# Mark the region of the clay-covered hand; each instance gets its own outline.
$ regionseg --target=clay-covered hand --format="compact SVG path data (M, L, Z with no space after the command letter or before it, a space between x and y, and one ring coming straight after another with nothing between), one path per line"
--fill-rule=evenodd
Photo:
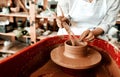
M56 20L58 27L63 28L63 22L66 22L69 26L70 24L70 23L69 19L63 16L60 16L56 18Z
M95 29L91 31L89 30L84 31L80 36L81 36L80 39L80 41L90 41L94 40L94 38L98 36L103 34L104 32L102 28L95 28Z
M92 41L95 37L95 36L92 31L88 30L84 31L80 36L80 41Z

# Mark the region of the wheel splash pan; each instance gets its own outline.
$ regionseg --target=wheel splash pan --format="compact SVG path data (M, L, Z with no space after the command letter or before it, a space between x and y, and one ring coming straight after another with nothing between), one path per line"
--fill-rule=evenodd
M30 74L36 70L44 65L50 58L50 54L51 50L58 46L59 45L63 44L65 41L69 39L70 38L66 35L62 36L59 36L49 37L40 41L35 44L25 48L22 50L13 55L10 56L6 58L1 61L0 62L0 77L29 77ZM100 49L105 51L110 54L113 59L115 60L119 67L120 67L120 50L116 50L112 45L105 41L101 39L96 38L95 40L89 43L90 46L99 48Z

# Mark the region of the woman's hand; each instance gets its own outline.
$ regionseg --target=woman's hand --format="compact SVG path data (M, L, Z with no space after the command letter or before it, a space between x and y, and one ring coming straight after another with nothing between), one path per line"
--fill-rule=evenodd
M70 23L69 19L63 16L60 16L56 18L56 20L58 27L63 28L63 22L66 22L69 26L70 24Z
M94 38L104 33L103 29L99 28L97 28L91 31L89 30L84 31L80 36L80 41L90 41L94 40Z
M80 41L92 41L95 37L95 36L92 31L88 30L87 30L83 32L80 37Z

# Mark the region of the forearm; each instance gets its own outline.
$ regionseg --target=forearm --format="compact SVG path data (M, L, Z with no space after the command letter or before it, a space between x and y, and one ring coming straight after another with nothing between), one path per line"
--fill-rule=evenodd
M88 29L89 30L84 31L80 36L80 41L91 41L96 37L103 34L104 32L102 28L96 28L92 30L92 31Z
M104 33L103 29L99 28L94 28L96 29L92 30L92 33L95 35L93 36L98 36L103 34Z

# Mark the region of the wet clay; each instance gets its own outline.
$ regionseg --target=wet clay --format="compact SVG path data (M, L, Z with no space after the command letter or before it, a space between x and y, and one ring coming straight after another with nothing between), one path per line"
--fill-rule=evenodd
M88 69L82 70L70 69L62 67L53 62L51 59L42 67L37 70L33 73L32 73L30 77L120 77L120 70L117 65L115 61L104 51L98 51L101 53L102 57L102 59L100 63L95 67Z
M52 61L61 66L64 67L72 69L86 69L91 68L97 65L101 61L102 57L100 53L96 50L92 48L88 47L86 42L81 45L77 46L72 46L70 41L68 41L70 40L66 41L64 46L60 46L56 48L51 51L51 57Z
M72 70L64 68L61 67L56 64L50 60L43 66L43 67L38 69L38 70L33 73L32 73L30 77L120 77L118 70L118 67L117 69L116 64L113 63L115 62L111 63L102 63L96 67L90 69L82 70Z

